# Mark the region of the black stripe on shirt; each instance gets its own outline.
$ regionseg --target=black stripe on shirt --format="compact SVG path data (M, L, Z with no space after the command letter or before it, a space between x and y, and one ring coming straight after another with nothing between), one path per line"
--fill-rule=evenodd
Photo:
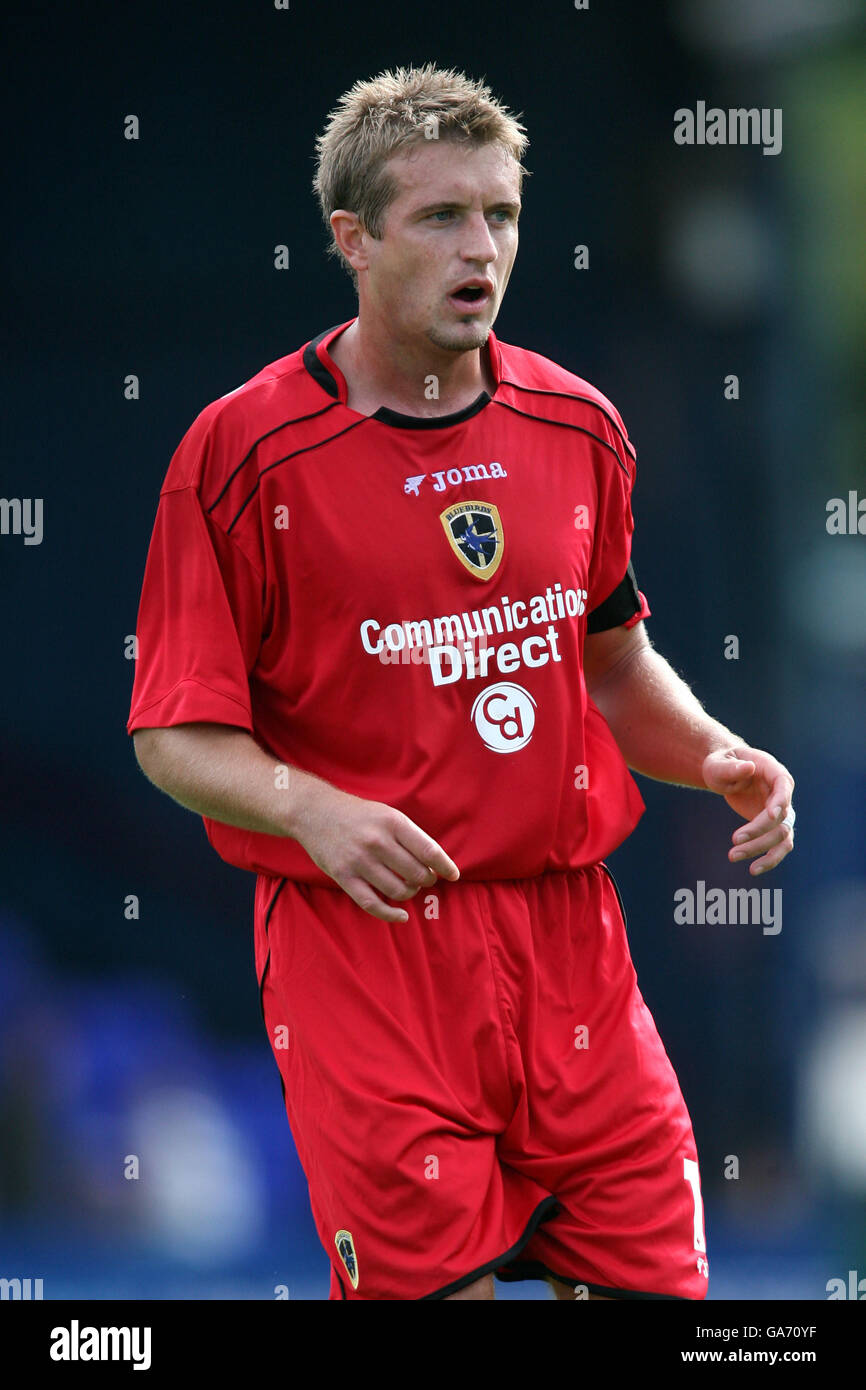
M534 386L530 386L503 378L500 384L535 394L551 396L572 400L592 405L602 413L622 440L633 461L636 461L636 452L633 446L616 421L602 405L593 398L573 393L551 390Z

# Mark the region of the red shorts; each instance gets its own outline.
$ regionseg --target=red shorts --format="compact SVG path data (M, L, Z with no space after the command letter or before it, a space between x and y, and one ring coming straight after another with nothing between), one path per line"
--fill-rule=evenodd
M703 1299L708 1278L696 1150L688 1113L674 1072L637 985L616 885L604 865L583 870L484 883L442 881L405 904L410 922L388 925L363 912L343 891L260 875L255 898L255 949L263 1017L280 1073L290 1126L307 1180L316 1228L331 1264L330 1299L440 1299L492 1271L504 1279L553 1276L609 1296Z

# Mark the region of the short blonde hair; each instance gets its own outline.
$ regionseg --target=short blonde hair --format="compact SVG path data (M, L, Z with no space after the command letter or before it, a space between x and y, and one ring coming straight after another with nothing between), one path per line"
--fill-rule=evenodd
M529 142L524 126L493 95L489 87L453 69L438 69L431 63L423 66L384 71L373 79L358 82L342 96L329 115L324 131L316 140L317 165L313 185L331 239L327 254L338 256L357 288L357 275L339 251L329 220L333 210L344 209L355 213L365 230L378 240L382 237L386 210L400 188L385 166L393 155L432 138L463 141L470 145L498 144L517 161L521 185L528 172L520 161Z

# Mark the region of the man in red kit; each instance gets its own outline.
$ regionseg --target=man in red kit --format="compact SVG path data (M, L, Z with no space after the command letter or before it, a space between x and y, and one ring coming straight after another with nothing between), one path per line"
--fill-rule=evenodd
M331 1299L493 1299L493 1279L547 1278L561 1297L703 1299L709 1278L696 1148L681 1090L634 978L619 895L603 860L632 832L645 806L629 771L722 795L742 820L729 855L762 874L793 848L792 779L784 765L711 719L644 634L649 609L630 566L635 452L617 410L595 387L539 354L498 341L492 330L516 256L526 133L484 85L429 65L360 82L341 98L319 140L315 187L338 254L358 289L358 316L325 331L203 410L180 443L161 490L138 616L139 651L129 727L145 775L204 819L210 843L226 861L256 873L255 957L262 1007L319 1235L331 1263Z

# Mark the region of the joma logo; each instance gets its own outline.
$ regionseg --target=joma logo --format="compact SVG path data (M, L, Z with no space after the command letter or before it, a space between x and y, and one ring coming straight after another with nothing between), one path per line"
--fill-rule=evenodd
M493 461L488 464L474 465L453 468L428 474L407 477L404 482L404 494L418 496L421 486L429 476L433 480L432 484L433 490L440 493L445 491L448 486L457 486L465 482L474 482L507 477L507 472L499 461Z

